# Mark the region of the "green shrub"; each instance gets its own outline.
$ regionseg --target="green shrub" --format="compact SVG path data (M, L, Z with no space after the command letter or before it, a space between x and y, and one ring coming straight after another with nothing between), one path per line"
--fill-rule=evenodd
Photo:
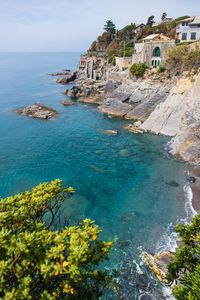
M175 230L179 233L181 240L181 244L178 249L175 255L175 259L169 264L168 269L168 279L171 284L174 282L173 293L177 300L196 300L200 299L200 244L200 214L198 214L193 220L191 224L183 225L177 225Z
M162 73L166 71L166 68L165 67L160 65L158 68L158 73Z
M62 205L74 192L74 188L63 188L60 180L55 180L49 183L44 183L37 186L31 190L23 193L0 200L0 299L4 300L49 299L53 300L58 299L98 299L106 287L111 287L113 282L112 276L109 271L99 265L103 260L107 259L112 242L104 242L99 239L100 230L94 222L88 219L84 220L75 226L60 228L60 222L59 215L63 209ZM45 216L48 220L48 224L43 221Z
M148 66L146 64L142 63L136 64L136 63L132 65L130 69L131 74L137 77L138 78L143 76L146 70L147 68L148 70Z

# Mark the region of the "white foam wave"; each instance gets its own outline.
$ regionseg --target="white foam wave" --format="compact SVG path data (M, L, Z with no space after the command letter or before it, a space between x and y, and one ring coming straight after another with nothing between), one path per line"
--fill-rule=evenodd
M166 232L162 237L157 246L156 252L160 252L167 251L175 252L178 247L178 235L174 230L174 224L170 223L167 228ZM185 200L185 207L186 217L180 220L179 222L185 224L190 223L192 219L197 213L194 209L192 205L193 194L189 183L186 183L183 189L184 190ZM175 299L172 294L172 292L171 288L165 287L163 287L162 290L164 298L164 299L173 300Z

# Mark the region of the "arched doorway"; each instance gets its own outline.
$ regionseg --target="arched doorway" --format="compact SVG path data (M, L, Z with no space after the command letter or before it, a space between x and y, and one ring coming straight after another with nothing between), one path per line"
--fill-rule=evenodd
M161 55L161 51L159 47L155 47L157 48L154 48L153 53L153 57L160 57Z

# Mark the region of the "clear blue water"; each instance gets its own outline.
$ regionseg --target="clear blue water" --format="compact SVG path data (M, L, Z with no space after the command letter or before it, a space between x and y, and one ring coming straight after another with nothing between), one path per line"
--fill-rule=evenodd
M143 275L139 274L137 265L140 261L141 248L150 252L154 252L170 223L174 224L181 218L185 217L183 191L185 165L167 156L163 148L169 139L148 134L136 135L129 133L122 128L126 121L119 119L111 119L96 111L96 107L77 103L73 106L65 107L59 102L66 98L62 93L66 87L55 83L53 78L48 73L61 70L65 68L75 69L79 59L79 53L36 53L10 54L0 53L0 196L4 197L28 189L41 182L59 178L63 180L64 184L74 186L76 190L75 196L66 204L65 215L71 218L72 222L85 217L93 218L101 228L103 238L110 238L115 240L115 246L109 266L114 267L121 271L120 280L123 286L120 299L139 299L139 295L147 292L153 295L153 299L163 299L159 291L159 286L152 275L144 266L140 266L143 271ZM59 111L59 116L52 121L43 121L17 115L14 110L37 101L43 102ZM121 133L117 136L110 136L103 133L104 129L117 129ZM174 180L180 184L179 188L169 186L167 182ZM115 299L108 295L104 298ZM148 287L147 281L152 282Z

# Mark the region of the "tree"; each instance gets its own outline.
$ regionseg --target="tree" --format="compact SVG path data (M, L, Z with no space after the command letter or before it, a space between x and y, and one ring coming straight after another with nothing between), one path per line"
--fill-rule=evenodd
M175 255L175 259L169 264L168 271L168 279L171 284L174 283L173 292L174 296L179 300L196 300L200 299L200 244L200 213L193 219L191 224L183 225L177 225L175 230L179 233L181 240L181 244L178 249Z
M83 220L78 226L65 227L59 230L55 230L55 226L60 228L59 216L62 210L62 204L74 193L74 189L70 187L64 189L60 180L55 180L49 183L44 183L37 186L30 191L6 198L0 200L0 298L8 300L29 299L53 300L56 299L98 299L102 294L105 287L111 287L113 283L113 277L104 269L100 269L98 266L101 261L107 259L112 242L104 242L99 239L100 230L96 224L89 219ZM44 219L49 221L44 223Z
M161 17L161 19L163 22L166 18L167 16L167 14L168 13L164 12Z
M147 21L147 24L145 25L152 27L152 26L155 22L154 19L155 17L154 16L150 16Z
M116 27L112 20L107 20L105 25L104 28L105 31L111 33L111 34L115 34L116 31Z

